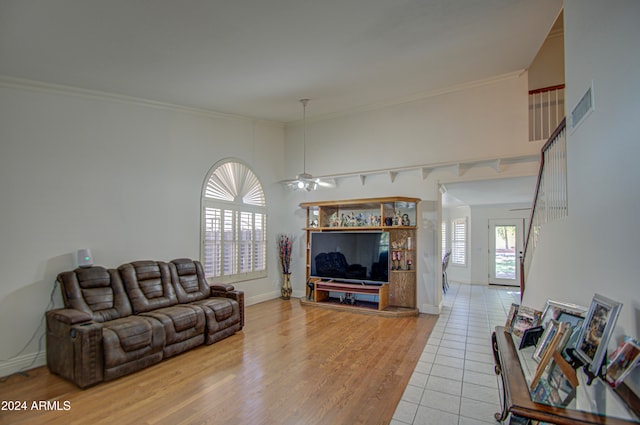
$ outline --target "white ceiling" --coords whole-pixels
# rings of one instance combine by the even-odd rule
[[[561,9],[561,0],[184,0],[0,0],[0,76],[31,80],[111,93],[219,112],[284,122],[299,120],[302,113],[298,99],[310,97],[309,118],[345,113],[367,107],[395,102],[466,83],[522,70],[529,66]]]
[[[537,181],[537,177],[529,176],[525,177],[506,178],[487,180],[483,180],[444,184],[445,192],[442,197],[443,206],[448,207],[463,206],[461,205],[472,206],[506,205],[507,204],[517,206],[530,206],[534,198],[534,194]]]

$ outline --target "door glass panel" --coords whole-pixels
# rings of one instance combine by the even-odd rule
[[[495,225],[495,245],[494,250],[495,256],[494,260],[495,268],[495,278],[502,279],[516,280],[516,230],[517,230],[515,225]]]

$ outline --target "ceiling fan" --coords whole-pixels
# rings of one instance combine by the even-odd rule
[[[302,190],[311,191],[316,190],[319,186],[326,187],[335,187],[335,183],[330,181],[324,181],[319,178],[315,178],[310,174],[306,172],[306,107],[310,100],[311,99],[299,99],[303,106],[303,172],[297,175],[294,179],[282,181],[281,183],[292,190]]]

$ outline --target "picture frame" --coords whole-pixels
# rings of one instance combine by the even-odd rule
[[[576,390],[579,384],[576,372],[566,360],[556,350],[553,354],[546,381],[554,398],[554,405],[566,407],[576,396]]]
[[[509,313],[508,313],[505,325],[505,330],[510,333],[512,328],[514,318],[517,311],[519,307],[519,304],[513,303],[512,302],[510,309]]]
[[[575,352],[585,364],[586,369],[596,376],[601,375],[601,370],[611,335],[623,304],[596,293],[593,298],[581,329],[576,343]]]
[[[517,337],[522,338],[525,330],[539,325],[542,316],[542,312],[533,308],[513,303],[512,304],[505,327],[511,334]]]
[[[606,382],[614,388],[621,384],[627,376],[640,362],[640,346],[637,341],[630,338],[629,340],[625,341],[612,353],[606,373]]]
[[[540,338],[544,331],[544,328],[541,326],[536,326],[525,330],[522,338],[520,342],[519,349],[521,350],[527,347],[537,345]]]
[[[541,325],[545,326],[548,321],[552,319],[558,319],[562,313],[568,314],[576,317],[580,317],[584,318],[587,312],[587,308],[576,304],[569,303],[556,301],[548,299],[543,310]]]
[[[534,351],[532,355],[533,360],[539,363],[543,354],[558,328],[557,325],[559,324],[556,320],[551,320],[544,329],[544,331],[537,343]]]
[[[549,345],[560,327],[560,322],[556,321],[558,320],[551,319],[544,330],[540,338],[532,355],[533,360],[539,363],[544,355],[549,346]]]
[[[559,313],[557,320],[560,322],[564,322],[569,324],[571,328],[581,327],[584,321],[584,316],[577,315],[569,312],[563,311]]]
[[[557,320],[568,324],[569,328],[567,332],[567,340],[564,345],[563,350],[574,349],[576,345],[578,336],[581,330],[582,326],[584,322],[584,317],[570,312],[561,311],[559,315]]]
[[[537,386],[552,358],[554,358],[555,354],[558,350],[560,343],[563,339],[566,341],[566,337],[568,326],[565,322],[560,323],[556,321],[557,325],[556,329],[552,337],[546,337],[549,341],[545,346],[543,350],[540,350],[540,360],[530,385],[530,389],[534,390]],[[541,336],[540,344],[545,343]]]

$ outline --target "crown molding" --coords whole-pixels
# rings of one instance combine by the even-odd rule
[[[28,90],[39,92],[80,97],[91,99],[103,100],[153,108],[155,109],[166,110],[194,115],[220,119],[242,121],[250,123],[268,125],[283,128],[285,123],[274,121],[255,119],[246,116],[223,113],[206,109],[190,107],[146,99],[112,93],[44,82],[0,75],[0,87],[15,89]]]

